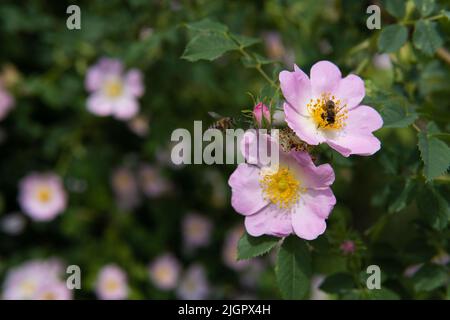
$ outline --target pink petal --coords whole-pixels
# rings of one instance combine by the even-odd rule
[[[245,221],[245,226],[248,233],[253,236],[260,236],[264,234],[271,235],[279,237],[283,237],[288,235],[292,233],[292,227],[291,214],[287,211],[279,208],[275,205],[271,204],[260,211],[252,215],[246,216]]]
[[[300,179],[303,186],[309,188],[320,189],[327,188],[333,183],[335,179],[335,175],[332,167],[328,164],[324,164],[317,166],[313,163],[309,154],[305,152],[292,152],[291,150],[291,155],[300,165],[301,170],[300,175]]]
[[[253,164],[259,167],[262,167],[270,165],[270,158],[272,150],[279,153],[279,147],[275,140],[273,139],[267,134],[259,132],[253,129],[250,129],[245,132],[241,141],[240,149],[244,157],[248,163]]]
[[[292,214],[292,224],[294,232],[301,238],[308,240],[314,240],[325,231],[326,227],[325,219],[321,217],[316,214],[313,208],[307,205],[301,201],[299,205],[295,209],[295,210]]]
[[[301,194],[301,201],[303,201],[305,205],[312,209],[315,214],[320,217],[324,219],[328,218],[331,211],[336,203],[336,199],[330,187],[329,188],[317,190],[315,189],[308,189],[307,192]]]
[[[346,133],[347,134],[342,134],[331,140],[327,140],[327,143],[334,149],[340,153],[346,158],[352,154],[367,156],[372,155],[377,152],[380,148],[380,141],[376,137],[369,133],[365,135],[358,134]]]
[[[324,93],[333,93],[338,86],[341,79],[341,73],[338,67],[332,63],[328,61],[320,61],[312,66],[310,73],[312,92],[313,96],[319,96]]]
[[[263,198],[263,193],[260,184],[260,169],[255,166],[244,163],[239,165],[230,177],[228,183],[232,189],[232,194],[231,203],[234,209],[239,213],[245,215],[249,215],[254,213],[267,206],[269,202]]]
[[[114,102],[114,106],[113,113],[116,118],[122,120],[128,120],[132,118],[138,113],[139,107],[137,101],[132,97],[123,97],[118,100]]]
[[[347,104],[347,108],[351,109],[359,105],[365,95],[365,86],[363,81],[360,77],[351,74],[344,78],[340,80],[338,87],[334,93],[338,99],[342,100],[343,104]]]
[[[380,115],[376,110],[368,106],[362,105],[349,111],[345,129],[347,131],[363,133],[368,133],[372,132],[381,128],[383,124],[383,121]]]
[[[88,98],[87,103],[87,109],[91,112],[97,115],[102,116],[106,116],[111,114],[113,106],[112,102],[107,99],[100,93],[94,93]]]
[[[144,89],[142,77],[142,73],[138,70],[136,69],[132,69],[126,74],[125,78],[125,82],[126,90],[132,95],[136,97],[140,97],[144,93]]]
[[[286,117],[286,121],[288,125],[296,134],[300,139],[311,145],[316,145],[324,141],[325,141],[323,137],[318,130],[316,126],[311,118],[305,117],[297,113],[290,105],[285,103],[284,106],[284,110]]]
[[[309,79],[307,75],[295,65],[293,72],[286,71],[282,71],[279,76],[280,84],[283,94],[287,101],[294,110],[299,113],[306,116],[308,113],[306,107],[306,105],[311,97],[311,84]]]
[[[372,155],[380,149],[380,141],[371,132],[381,128],[383,121],[380,115],[373,108],[366,106],[360,106],[349,111],[345,128],[334,136],[328,137],[327,142],[331,147],[346,157],[352,154],[365,155],[363,156]]]

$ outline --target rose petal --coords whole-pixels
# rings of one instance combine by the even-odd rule
[[[236,211],[244,215],[249,215],[258,211],[268,205],[269,201],[264,199],[262,190],[260,184],[260,169],[255,166],[243,163],[239,165],[230,177],[228,183],[232,189],[232,193],[231,204]]]
[[[292,227],[291,214],[287,211],[279,208],[275,205],[271,204],[260,211],[252,215],[246,216],[245,221],[245,226],[248,233],[253,236],[260,236],[264,234],[269,235],[280,237],[284,237],[292,233]]]
[[[316,125],[313,120],[309,117],[305,117],[297,113],[290,105],[285,103],[284,106],[284,110],[286,117],[286,121],[288,125],[296,134],[300,139],[312,145],[317,145],[325,140],[322,135],[317,129]]]
[[[364,97],[365,95],[365,86],[363,81],[360,77],[351,74],[346,77],[340,80],[338,86],[334,92],[335,96],[342,101],[342,105],[346,104],[348,109],[353,109],[351,108],[357,107]]]
[[[317,97],[324,93],[331,93],[335,91],[341,79],[341,73],[338,67],[332,63],[328,61],[320,61],[312,66],[310,73],[312,92],[313,96]]]
[[[308,115],[306,105],[311,97],[311,84],[309,79],[307,75],[300,69],[295,65],[293,72],[286,71],[282,71],[279,76],[280,83],[281,89],[286,100],[295,111],[303,115]]]
[[[313,208],[305,204],[305,202],[300,202],[298,206],[295,209],[292,214],[292,224],[294,232],[301,238],[308,240],[314,240],[325,231],[326,227],[325,219],[322,218],[315,213]]]

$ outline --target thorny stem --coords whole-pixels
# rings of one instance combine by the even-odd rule
[[[421,132],[421,130],[414,122],[412,125],[414,129],[416,129],[417,132]]]

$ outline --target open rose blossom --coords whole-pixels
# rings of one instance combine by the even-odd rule
[[[119,300],[126,299],[128,295],[128,284],[127,277],[124,271],[115,264],[110,264],[103,267],[100,271],[97,279],[96,286],[96,293],[99,298],[103,300]]]
[[[150,278],[157,288],[164,290],[171,290],[175,288],[177,284],[181,270],[181,267],[177,259],[171,253],[166,253],[162,255],[157,257],[151,264],[149,268],[149,272]]]
[[[232,189],[232,206],[239,213],[245,216],[245,226],[248,233],[253,236],[260,236],[264,234],[284,237],[293,233],[304,239],[309,240],[315,239],[325,231],[326,225],[325,221],[335,204],[336,200],[330,187],[335,177],[332,167],[328,164],[323,164],[319,166],[315,166],[307,152],[290,150],[288,154],[280,149],[275,139],[265,134],[259,134],[260,139],[255,132],[249,131],[244,134],[242,141],[241,149],[247,162],[240,164],[230,177],[229,184]],[[272,145],[271,150],[279,150],[279,165],[277,171],[261,164],[260,158],[254,156],[247,150],[254,150],[253,144],[258,143],[258,140]],[[258,149],[265,144],[259,142]]]
[[[377,111],[370,107],[360,104],[365,95],[365,88],[364,83],[360,77],[351,74],[343,79],[339,68],[329,61],[320,61],[313,65],[310,72],[310,78],[295,65],[294,72],[282,71],[279,76],[281,88],[286,101],[284,108],[287,123],[301,139],[311,145],[317,145],[324,142],[347,158],[350,154],[364,155],[372,155],[380,149],[380,141],[371,133],[382,127],[383,121]]]
[[[144,89],[141,72],[135,68],[125,72],[122,64],[119,60],[106,58],[102,58],[99,62],[90,68],[87,73],[85,84],[86,88],[91,94],[87,101],[87,107],[90,112],[100,116],[109,116],[111,115],[120,120],[128,120],[136,116],[139,110],[138,98],[143,95]]]
[[[63,266],[59,260],[51,259],[46,260],[34,260],[28,261],[8,271],[3,286],[3,294],[2,298],[6,300],[65,300],[72,299],[72,292],[67,288],[65,280],[63,280]]]
[[[53,219],[65,210],[67,203],[67,197],[61,179],[57,175],[50,173],[44,174],[36,173],[32,173],[21,180],[20,187],[19,202],[24,212],[34,220],[39,221],[48,221]]]

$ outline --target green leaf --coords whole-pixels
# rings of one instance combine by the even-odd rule
[[[429,15],[434,11],[435,7],[435,0],[414,0],[415,5],[422,17],[425,17]]]
[[[405,185],[402,191],[395,200],[389,207],[388,211],[392,213],[401,211],[403,209],[412,201],[412,196],[414,193],[415,188],[416,190],[416,185],[415,181],[414,181],[410,179],[406,180]]]
[[[450,165],[450,147],[444,142],[432,135],[437,133],[422,132],[418,133],[418,146],[420,151],[421,157],[424,163],[424,174],[427,180],[430,181],[435,178],[445,173],[448,169]]]
[[[419,210],[421,214],[428,222],[433,228],[437,230],[441,230],[445,229],[448,224],[450,217],[450,212],[447,201],[443,197],[436,189],[429,185],[425,185],[419,192],[417,199],[417,205]]]
[[[443,40],[439,34],[436,27],[436,23],[432,21],[424,20],[420,20],[415,23],[415,30],[413,34],[413,42],[415,47],[424,53],[428,55],[433,55],[438,48],[442,47],[443,43]]]
[[[275,271],[278,285],[281,291],[283,298],[288,299],[301,299],[305,297],[308,292],[310,287],[311,265],[311,260],[310,253],[306,244],[303,240],[294,236],[291,236],[285,239],[278,254]]]
[[[246,36],[244,35],[232,34],[233,39],[237,41],[238,42],[240,46],[244,47],[244,48],[255,44],[260,42],[260,39],[258,38]]]
[[[221,32],[223,33],[228,31],[228,27],[227,26],[216,21],[214,21],[208,18],[204,19],[196,22],[190,23],[186,25],[188,29],[198,32]]]
[[[405,16],[406,8],[406,1],[402,0],[385,0],[385,7],[388,12],[393,16],[399,19],[400,19]]]
[[[238,260],[249,259],[255,257],[260,256],[270,251],[274,247],[275,247],[279,240],[278,238],[272,237],[267,236],[253,237],[249,235],[245,232],[239,241],[238,246]]]
[[[344,273],[337,273],[327,277],[323,282],[320,287],[321,290],[331,294],[338,294],[342,292],[342,291],[346,291],[354,288],[354,282],[352,276],[348,274]]]
[[[437,265],[431,264],[427,264],[422,267],[413,277],[412,279],[414,283],[414,289],[417,291],[431,291],[444,285],[445,285],[448,279],[448,273],[445,267]]]
[[[394,24],[383,28],[378,41],[378,46],[380,51],[388,53],[397,51],[404,45],[407,40],[408,36],[408,31],[406,27],[398,24]]]
[[[215,33],[209,33],[205,34],[200,34],[194,37],[188,44],[182,56],[182,58],[192,62],[197,61],[202,59],[211,61],[217,59],[225,53],[229,51],[239,49],[235,43],[235,42],[223,35]]]
[[[389,289],[383,288],[379,289],[365,290],[366,298],[369,300],[400,300],[400,296],[396,293]]]
[[[412,108],[408,100],[402,95],[389,88],[383,88],[375,86],[372,81],[366,81],[366,96],[364,100],[364,103],[372,106],[378,109],[383,119],[383,127],[388,128],[401,128],[406,127],[414,122],[418,117],[417,113]]]

